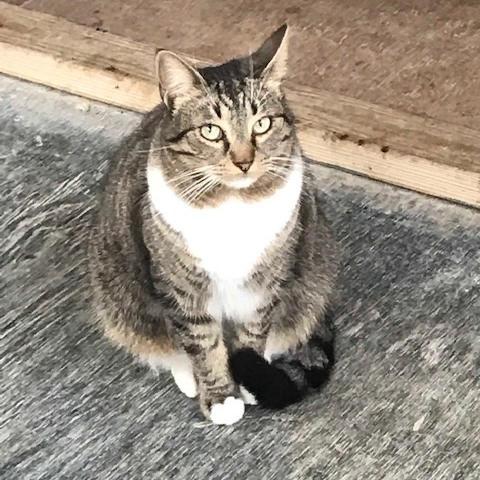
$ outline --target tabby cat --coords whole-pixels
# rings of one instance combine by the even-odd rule
[[[286,24],[273,33],[254,54],[219,65],[199,69],[170,51],[159,51],[156,56],[156,71],[163,103],[148,114],[140,126],[123,145],[108,169],[90,244],[90,268],[97,318],[107,337],[153,368],[168,368],[180,390],[189,397],[198,397],[202,413],[215,424],[233,424],[243,416],[246,402],[278,409],[300,399],[309,388],[320,386],[328,377],[333,361],[333,335],[328,313],[334,291],[337,262],[335,244],[319,205],[316,183],[302,154],[296,133],[294,117],[285,99],[282,85],[287,68],[287,28]]]

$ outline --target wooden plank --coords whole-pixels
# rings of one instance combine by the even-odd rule
[[[372,144],[364,146],[360,155],[358,145],[349,141],[343,141],[338,139],[336,134],[325,132],[319,135],[318,131],[306,128],[300,132],[300,139],[304,148],[310,155],[314,154],[317,161],[351,171],[371,178],[426,194],[451,200],[480,208],[480,175],[448,165],[433,162],[417,156],[399,153],[395,151],[384,153],[378,145]]]
[[[147,80],[84,64],[73,61],[63,61],[44,52],[29,49],[0,42],[0,72],[71,93],[120,107],[141,112],[147,111],[159,102],[158,88]]]
[[[289,85],[287,94],[298,119],[301,140],[307,155],[313,159],[326,164],[336,166],[380,180],[424,193],[480,207],[480,132],[468,128],[404,113],[319,90]],[[80,26],[52,16],[17,7],[0,2],[0,72],[117,106],[142,112],[149,110],[158,102],[158,92],[153,77],[153,60],[155,47]],[[206,61],[195,60],[200,65]]]
[[[374,144],[385,150],[394,151],[427,159],[443,164],[474,172],[480,173],[480,132],[469,128],[401,112],[395,110],[323,91],[297,87],[290,89],[290,99],[296,108],[296,113],[306,126],[321,129],[326,128],[332,132],[336,132],[338,137],[361,145]]]

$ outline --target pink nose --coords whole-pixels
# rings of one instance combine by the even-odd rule
[[[233,164],[238,168],[244,173],[247,173],[253,163],[253,160],[248,160],[244,161],[233,161]]]
[[[253,146],[249,143],[243,143],[232,146],[231,157],[232,163],[244,173],[247,173],[253,163],[254,159],[254,151]]]

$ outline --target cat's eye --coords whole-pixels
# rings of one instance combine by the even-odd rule
[[[209,124],[202,126],[200,129],[200,133],[204,139],[211,141],[218,141],[222,139],[223,135],[223,130],[218,126],[214,124]]]
[[[257,135],[260,135],[265,133],[271,128],[272,122],[271,118],[267,116],[260,118],[253,126],[253,133]]]

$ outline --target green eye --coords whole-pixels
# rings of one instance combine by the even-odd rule
[[[266,133],[271,127],[272,122],[270,117],[266,116],[258,120],[253,126],[253,133],[257,135],[260,135]]]
[[[221,128],[218,126],[214,124],[209,124],[202,126],[200,129],[200,133],[204,139],[211,141],[217,141],[221,140],[223,136],[223,132]]]

